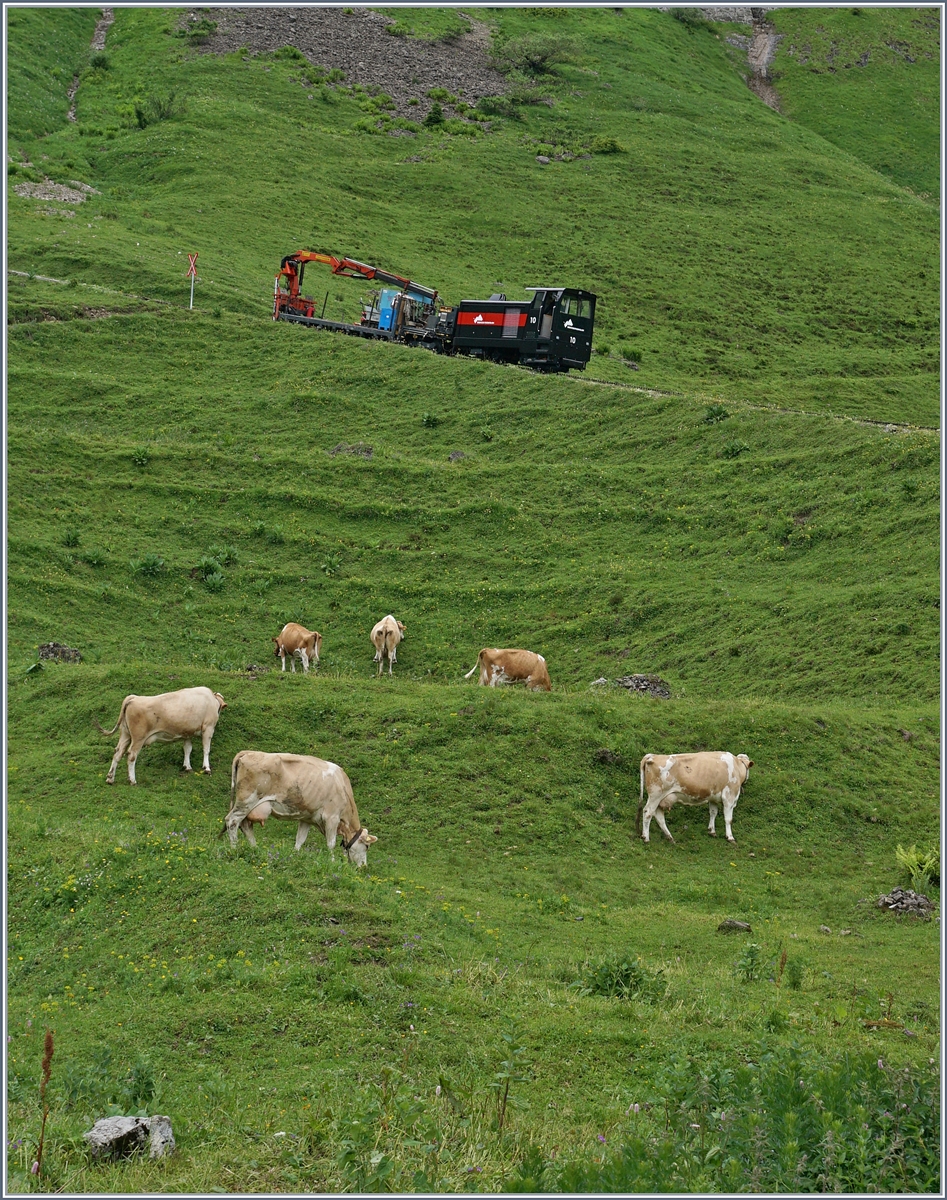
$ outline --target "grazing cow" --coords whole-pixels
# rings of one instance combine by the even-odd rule
[[[282,662],[282,671],[285,671],[287,654],[291,662],[291,670],[295,674],[295,657],[299,657],[302,663],[304,673],[308,673],[310,661],[318,667],[322,638],[320,633],[308,630],[296,623],[287,623],[278,637],[273,638],[275,645],[275,656],[280,657]]]
[[[378,675],[382,673],[384,656],[387,656],[389,665],[389,675],[392,675],[392,664],[397,661],[396,654],[398,644],[404,639],[407,628],[390,613],[375,625],[371,632],[371,640],[377,650],[373,661],[378,662]]]
[[[677,755],[644,755],[640,765],[640,798],[637,817],[638,830],[644,841],[648,843],[651,818],[655,818],[665,837],[674,842],[663,815],[677,802],[687,805],[709,804],[709,833],[715,837],[715,823],[719,804],[723,806],[727,841],[734,842],[731,825],[733,812],[753,762],[744,753],[735,756],[728,752],[700,752]],[[644,798],[646,791],[648,795],[647,803]]]
[[[527,689],[552,691],[545,660],[542,655],[519,649],[493,649],[485,648],[480,651],[476,665],[463,677],[468,679],[480,668],[479,685],[493,687],[508,683],[524,682]]]
[[[331,854],[339,837],[350,861],[360,867],[366,864],[368,846],[378,840],[361,826],[349,778],[337,764],[310,756],[242,750],[235,756],[232,766],[231,805],[220,836],[227,831],[232,846],[236,846],[238,830],[242,828],[251,845],[257,845],[250,825],[263,822],[270,816],[298,821],[295,850],[301,849],[313,825],[324,833]]]
[[[112,730],[106,731],[95,721],[96,725],[103,734],[110,735],[120,728],[120,738],[106,780],[109,785],[114,783],[117,765],[127,750],[129,783],[136,785],[135,766],[140,749],[151,743],[184,740],[184,771],[191,771],[190,760],[193,738],[201,735],[203,747],[203,771],[210,774],[209,753],[212,739],[221,710],[227,706],[222,696],[206,687],[194,687],[150,697],[131,695],[125,697],[118,720]]]

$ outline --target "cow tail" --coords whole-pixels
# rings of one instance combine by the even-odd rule
[[[111,736],[116,732],[124,719],[128,698],[126,697],[122,705],[118,719],[112,729],[107,731],[100,725],[97,719],[93,718],[93,723],[104,736]]]
[[[636,831],[639,837],[642,833],[643,823],[644,791],[644,780],[645,764],[647,756],[641,760],[640,769],[640,784],[639,803],[636,816]]]
[[[469,679],[478,669],[480,667],[482,652],[480,653],[474,667],[467,673],[464,676],[465,679]]]

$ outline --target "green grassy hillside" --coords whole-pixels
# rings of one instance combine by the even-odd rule
[[[769,17],[782,38],[771,72],[785,114],[903,186],[936,201],[940,191],[940,144],[936,116],[940,101],[940,12],[934,8],[861,8],[775,9]]]
[[[599,347],[642,359],[637,381],[659,388],[699,385],[733,397],[924,425],[937,425],[937,210],[815,134],[770,111],[745,88],[717,37],[652,11],[583,10],[567,17],[577,61],[513,89],[520,99],[551,102],[509,104],[510,116],[460,126],[473,136],[426,131],[392,138],[370,95],[318,82],[319,73],[292,56],[211,56],[173,35],[178,10],[122,10],[109,34],[108,69],[89,70],[78,92],[78,126],[44,140],[42,170],[58,181],[81,176],[102,192],[85,203],[82,220],[62,219],[11,195],[10,266],[178,302],[186,295],[184,251],[200,250],[199,305],[262,314],[282,254],[306,244],[385,265],[434,285],[451,300],[563,278],[599,293]],[[492,15],[504,35],[537,34],[543,19],[513,11]],[[335,281],[328,311],[352,319],[358,310],[358,285]],[[167,102],[174,92],[180,115],[138,128],[134,109]],[[605,378],[628,377],[619,360],[595,364]],[[537,164],[540,153],[591,157]],[[596,145],[623,147],[616,153],[590,153]],[[14,105],[27,99],[14,79]]]
[[[446,99],[448,129],[400,128],[372,96],[325,77],[292,53],[214,55],[175,29],[181,10],[116,9],[103,60],[87,55],[97,9],[11,12],[8,330],[8,1165],[10,1188],[101,1193],[243,1191],[937,1191],[939,1187],[939,925],[878,910],[879,894],[914,883],[937,901],[939,875],[910,876],[896,852],[939,844],[937,211],[919,185],[808,120],[768,111],[739,80],[721,33],[651,10],[477,10],[500,42],[545,35],[571,40],[549,74],[509,78],[510,96],[465,123]],[[271,285],[282,254],[309,244],[409,273],[453,300],[545,282],[577,283],[602,297],[596,355],[585,376],[554,377],[319,333],[269,320]],[[313,753],[350,773],[362,821],[378,838],[360,875],[313,838],[295,855],[292,824],[269,821],[256,850],[219,841],[233,755],[244,747]],[[734,819],[736,846],[706,837],[706,809],[671,811],[675,845],[635,837],[642,754],[720,748],[749,754],[755,763]],[[123,697],[201,684],[226,696],[207,777],[182,774],[180,744],[143,750],[136,789],[103,783],[114,743],[93,728],[114,723]],[[169,1112],[180,1149],[165,1163],[92,1164],[80,1134],[108,1112]],[[462,678],[483,645],[525,645],[547,656],[553,694],[482,690]],[[270,640],[289,619],[323,632],[319,672],[281,675]],[[393,678],[376,679],[368,630],[390,610],[408,626]],[[447,10],[399,10],[396,37],[456,38],[464,20]],[[306,283],[328,292],[327,315],[355,317],[361,289],[311,268]],[[41,1179],[35,1181],[43,1031],[55,1036]],[[633,673],[660,675],[669,701],[589,684]],[[53,640],[81,650],[82,663],[37,662],[37,646]],[[195,312],[187,311],[186,252],[201,251]],[[77,124],[56,106],[78,65]],[[888,37],[887,18],[863,9],[865,28]],[[750,923],[749,935],[717,933],[727,916]]]

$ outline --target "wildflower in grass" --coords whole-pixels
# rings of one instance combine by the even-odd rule
[[[600,1143],[605,1144],[606,1140],[605,1136],[602,1134],[598,1134],[597,1139]]]
[[[42,1159],[45,1131],[49,1110],[46,1100],[46,1089],[51,1075],[51,1064],[54,1052],[54,1043],[52,1031],[47,1028],[44,1040],[44,1054],[41,1065],[40,1100],[42,1115],[40,1135],[37,1150],[37,1157],[30,1172],[38,1177]]]

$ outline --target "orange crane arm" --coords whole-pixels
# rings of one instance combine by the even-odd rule
[[[292,296],[297,295],[302,266],[309,261],[320,262],[330,265],[333,274],[379,281],[396,286],[401,290],[428,299],[432,304],[437,300],[437,291],[417,284],[408,279],[350,258],[337,258],[331,255],[305,250],[301,250],[283,259],[280,271],[277,276],[277,283],[284,274],[289,282],[289,289]]]

